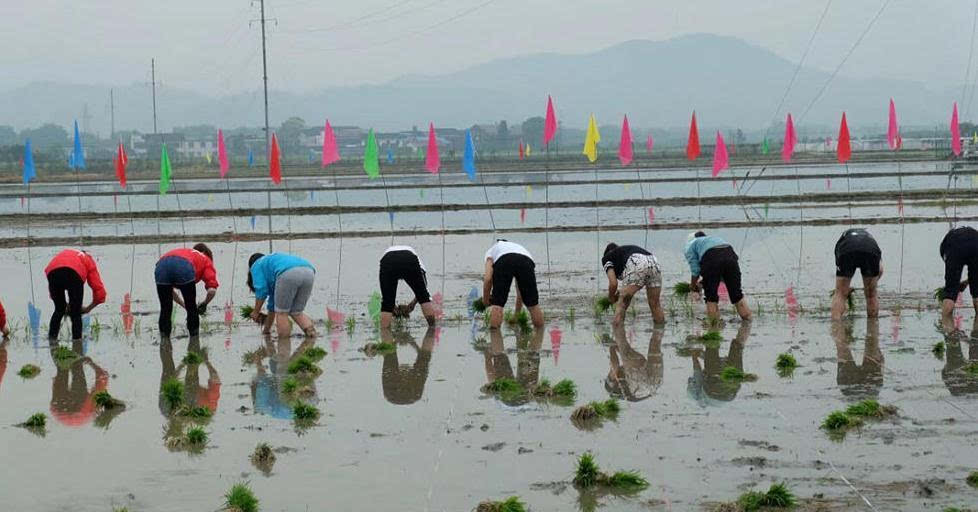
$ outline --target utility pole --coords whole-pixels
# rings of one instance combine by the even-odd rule
[[[154,135],[158,133],[157,126],[157,116],[156,93],[155,68],[155,57],[151,61],[151,70],[152,90],[153,112],[153,129]]]
[[[265,124],[264,128],[265,134],[265,154],[270,168],[271,164],[270,155],[270,135],[268,105],[268,85],[267,62],[266,39],[266,28],[265,5],[264,0],[260,0],[260,16],[262,43],[263,81],[264,99],[264,112]],[[267,192],[268,219],[269,241],[269,252],[273,252],[270,187]]]
[[[113,89],[110,89],[110,139],[114,140],[115,138],[114,108],[114,93]]]

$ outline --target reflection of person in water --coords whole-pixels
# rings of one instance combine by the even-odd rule
[[[862,363],[857,365],[851,350],[854,339],[852,332],[853,324],[852,317],[845,321],[832,322],[832,335],[836,345],[837,353],[837,383],[843,395],[855,399],[865,399],[878,397],[883,384],[883,375],[882,371],[884,360],[879,343],[879,319],[875,317],[868,317]]]
[[[699,352],[692,355],[693,367],[693,375],[689,378],[687,389],[693,398],[702,405],[709,405],[718,402],[726,402],[734,400],[742,384],[738,381],[732,381],[724,380],[721,376],[722,370],[729,366],[743,371],[743,351],[750,334],[751,322],[742,322],[735,337],[731,342],[726,357],[720,357],[720,344],[705,348],[702,355],[703,361],[701,365]]]
[[[217,371],[210,361],[208,355],[201,350],[199,338],[193,337],[189,339],[188,352],[194,352],[203,356],[203,364],[208,372],[207,386],[201,386],[199,372],[200,364],[187,364],[181,361],[178,367],[174,363],[172,343],[168,338],[163,338],[160,343],[160,354],[162,367],[161,376],[161,389],[165,381],[171,378],[179,378],[180,374],[184,372],[184,400],[187,405],[192,407],[201,406],[207,407],[212,412],[217,412],[221,393],[221,381]],[[166,416],[169,412],[161,392],[159,404],[160,411]]]
[[[978,318],[976,316],[969,339],[964,332],[954,329],[953,319],[943,322],[943,328],[945,335],[945,365],[941,372],[944,383],[951,395],[956,396],[978,394],[978,379],[964,372],[962,368],[967,365],[978,361]],[[966,341],[968,345],[968,358],[965,359],[962,345]]]
[[[291,402],[287,397],[283,397],[280,386],[283,380],[288,377],[287,369],[290,363],[301,356],[304,352],[315,345],[316,338],[306,337],[296,350],[292,351],[292,339],[285,337],[277,337],[274,341],[271,336],[266,334],[264,338],[264,347],[258,351],[258,359],[256,363],[256,373],[251,382],[251,390],[253,401],[253,406],[256,413],[265,415],[280,419],[293,419]],[[316,391],[314,378],[307,382],[309,392],[314,396]],[[266,370],[263,359],[268,357],[268,369]],[[307,397],[304,400],[316,401]]]
[[[640,401],[652,396],[662,383],[663,375],[663,361],[661,351],[661,344],[664,333],[664,328],[654,328],[648,347],[647,355],[643,356],[630,345],[623,326],[614,329],[615,344],[609,347],[610,357],[610,367],[608,375],[605,380],[605,388],[613,397],[620,398],[630,401]]]
[[[506,378],[513,379],[520,383],[525,389],[532,389],[539,383],[540,350],[542,345],[544,329],[534,329],[532,333],[518,334],[517,345],[517,368],[515,376],[508,356],[505,350],[502,332],[498,329],[489,330],[490,338],[490,345],[484,352],[487,383],[491,383],[499,379]],[[520,405],[529,401],[527,396],[511,397],[506,396],[503,401],[510,405]]]
[[[413,365],[400,365],[396,349],[385,354],[382,369],[382,385],[384,397],[392,404],[403,405],[411,404],[417,401],[422,397],[429,371],[436,331],[434,327],[429,326],[420,347],[416,343],[407,330],[382,329],[381,334],[382,340],[387,343],[408,344],[414,348],[417,354]]]
[[[93,395],[108,388],[109,374],[88,357],[79,357],[67,367],[59,366],[54,356],[57,345],[52,345],[51,353],[52,359],[55,363],[56,374],[52,382],[52,395],[50,410],[55,419],[66,426],[75,427],[81,426],[89,422],[94,418],[96,410]],[[95,385],[89,389],[85,372],[85,365],[90,366],[95,374]],[[83,348],[81,340],[73,340],[73,350],[78,354],[82,354]]]
[[[0,342],[0,385],[2,385],[3,379],[7,366],[8,361],[7,346],[10,340],[4,337]]]

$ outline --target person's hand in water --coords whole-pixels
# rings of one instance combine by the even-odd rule
[[[205,302],[200,302],[197,307],[198,315],[202,316],[206,314],[207,305],[209,305]]]

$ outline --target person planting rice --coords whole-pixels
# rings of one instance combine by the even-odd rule
[[[413,311],[417,304],[421,304],[422,312],[430,326],[435,324],[436,319],[434,305],[427,289],[426,270],[420,258],[411,246],[392,246],[386,250],[380,261],[379,277],[382,297],[382,302],[380,322],[381,328],[389,328],[396,309],[397,315],[406,317]],[[395,306],[397,288],[399,280],[404,280],[414,293],[414,299],[407,305]]]
[[[503,309],[507,301],[512,281],[516,279],[517,289],[515,312],[519,314],[524,304],[528,309],[534,326],[538,329],[544,327],[544,316],[540,307],[535,272],[535,263],[529,251],[519,244],[499,239],[486,251],[483,295],[482,299],[485,304],[490,306],[490,329],[498,329],[503,321]]]
[[[163,338],[169,338],[172,330],[172,314],[174,301],[187,311],[187,331],[192,338],[199,334],[199,317],[215,296],[219,285],[215,268],[213,264],[213,254],[207,245],[198,242],[192,249],[181,248],[167,252],[157,262],[154,274],[160,306],[159,329]],[[203,281],[206,292],[205,299],[198,304],[196,300],[196,283]]]
[[[945,284],[942,303],[942,312],[945,318],[950,318],[953,314],[954,307],[959,293],[963,291],[972,280],[978,282],[978,231],[971,227],[963,226],[951,230],[946,234],[940,245],[939,252],[945,263]],[[978,287],[970,286],[974,308],[978,313]],[[961,283],[961,277],[966,265],[968,269],[968,280]]]
[[[0,301],[0,334],[2,334],[2,337],[5,338],[9,337],[10,332],[9,328],[7,324],[6,314],[1,301]]]
[[[608,277],[608,298],[616,307],[613,326],[619,326],[623,324],[626,312],[634,295],[645,287],[648,302],[655,324],[665,323],[665,316],[659,300],[662,282],[660,266],[652,253],[638,246],[632,245],[619,246],[610,242],[606,247],[601,263]],[[624,286],[619,291],[619,283]]]
[[[60,332],[61,322],[65,314],[69,315],[71,322],[72,340],[82,339],[82,316],[88,313],[97,306],[105,302],[107,294],[94,259],[90,254],[83,250],[66,249],[56,255],[45,269],[48,282],[50,296],[54,304],[54,308],[49,327],[49,339],[56,341]],[[93,295],[92,302],[87,306],[82,307],[84,296],[84,286],[86,282],[91,289]]]
[[[691,273],[690,287],[692,291],[699,292],[701,279],[705,299],[708,318],[713,322],[719,318],[718,304],[719,300],[719,285],[722,281],[726,286],[730,300],[743,320],[751,320],[751,313],[741,288],[741,274],[737,256],[732,247],[720,237],[707,235],[701,230],[689,235],[685,248],[685,257],[689,265]]]
[[[840,320],[845,312],[847,303],[847,299],[852,292],[851,281],[858,267],[861,273],[867,306],[867,317],[878,317],[879,303],[877,287],[879,279],[882,275],[881,250],[874,238],[863,228],[853,228],[845,231],[835,245],[836,279],[835,290],[832,297],[831,316],[833,320]]]
[[[249,258],[248,288],[255,294],[256,299],[251,315],[251,320],[259,321],[262,307],[267,300],[269,313],[263,325],[263,333],[269,333],[273,323],[280,338],[289,337],[291,330],[290,317],[296,322],[306,336],[313,337],[317,335],[313,321],[303,312],[312,292],[315,275],[315,268],[305,259],[286,253],[272,253],[268,255],[256,253]]]

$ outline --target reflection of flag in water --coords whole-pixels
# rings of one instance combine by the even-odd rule
[[[898,205],[897,203],[898,209],[898,214],[902,216],[904,213],[904,207],[903,198],[901,197],[899,198],[898,199]]]
[[[131,309],[131,297],[129,293],[126,293],[120,309],[125,334],[129,335],[132,334],[134,321],[134,316]]]
[[[432,301],[434,306],[436,319],[440,321],[444,317],[443,302],[443,297],[441,293],[437,291],[432,297]]]
[[[224,322],[226,327],[231,328],[233,324],[233,306],[231,301],[227,301],[225,305],[224,312]]]
[[[394,155],[393,154],[392,150],[388,149],[386,159],[388,164],[392,164],[395,163]]]
[[[334,310],[328,307],[326,309],[327,318],[331,324],[333,329],[342,329],[344,324],[345,318],[345,314],[337,310]]]
[[[253,231],[254,230],[256,226],[256,216],[253,215],[250,220],[250,224]]]
[[[338,334],[335,334],[330,337],[330,347],[333,353],[337,353],[339,349],[340,340]],[[333,333],[338,332],[337,330]]]
[[[248,160],[248,166],[251,167],[254,165],[254,153],[252,149],[249,149],[248,153],[248,157],[247,162]]]
[[[562,331],[558,327],[553,326],[550,331],[551,350],[553,355],[555,365],[559,364],[559,357],[560,349],[562,338]]]
[[[730,302],[729,295],[725,282],[721,281],[718,287],[718,294],[721,301]]]
[[[526,210],[525,208],[521,208],[520,211],[520,220],[521,224],[525,223],[526,217]]]
[[[36,334],[40,332],[41,313],[40,309],[36,308],[33,302],[28,302],[28,312],[29,322],[30,328],[32,333]]]
[[[894,342],[899,342],[900,322],[900,313],[897,309],[891,317],[891,337]]]
[[[648,220],[650,223],[655,221],[655,212],[654,207],[649,207],[648,210]]]
[[[473,286],[470,290],[467,298],[468,310],[468,316],[470,319],[474,317],[475,313],[473,303],[480,297],[480,293],[477,287]]]
[[[789,319],[794,320],[797,316],[799,304],[793,290],[793,286],[789,286],[785,291],[784,298],[788,313]]]

